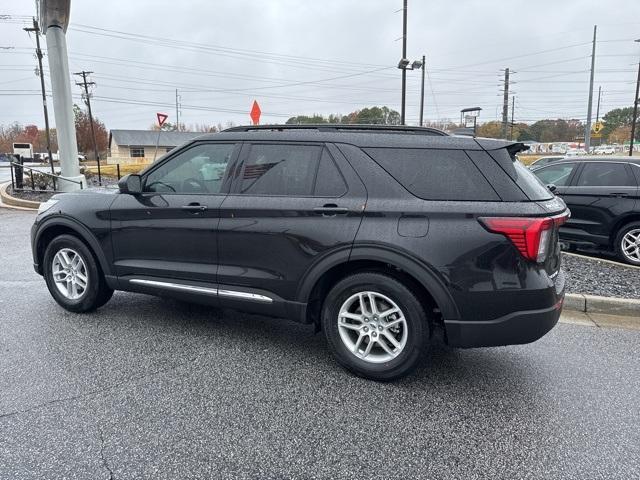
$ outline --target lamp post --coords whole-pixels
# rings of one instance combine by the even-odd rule
[[[420,122],[420,126],[422,126],[423,103],[424,99],[424,60],[416,60],[412,62],[406,58],[402,58],[398,63],[397,67],[403,71],[403,79],[406,74],[406,70],[412,70],[423,69],[422,83],[423,81],[421,93],[422,97],[421,103]],[[402,104],[401,107],[401,124],[405,126],[405,109],[406,93],[405,82],[403,82],[402,96],[401,100]]]
[[[636,85],[632,123],[630,143],[629,156],[633,156],[633,151],[635,132],[636,128],[638,111],[638,107],[640,92],[640,62],[639,60],[638,69],[638,75]],[[640,43],[640,38],[634,41]]]
[[[46,38],[52,89],[53,102],[56,124],[61,172],[61,176],[75,182],[59,182],[60,190],[74,190],[80,188],[80,183],[85,184],[85,176],[80,174],[78,159],[77,142],[74,119],[66,40],[65,33],[69,24],[70,6],[70,0],[39,0],[40,27]]]

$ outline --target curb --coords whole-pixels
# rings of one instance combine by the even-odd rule
[[[640,300],[618,298],[579,294],[565,294],[564,309],[586,313],[592,313],[634,317],[640,320]]]
[[[0,195],[1,203],[8,207],[18,207],[24,209],[37,210],[40,204],[40,202],[31,201],[17,198],[12,196],[7,193],[7,189],[10,183],[6,183],[0,186]]]

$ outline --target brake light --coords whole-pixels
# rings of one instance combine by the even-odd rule
[[[509,238],[523,256],[528,260],[543,263],[548,253],[549,243],[549,239],[552,229],[565,223],[568,218],[568,214],[551,217],[483,217],[478,219],[486,229],[494,233],[502,234]]]

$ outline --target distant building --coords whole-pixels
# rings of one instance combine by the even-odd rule
[[[109,136],[109,151],[107,163],[147,163],[153,161],[156,148],[156,141],[158,143],[157,158],[163,155],[167,152],[203,134],[198,132],[187,132],[165,131],[161,132],[158,140],[158,132],[150,130],[111,130]]]

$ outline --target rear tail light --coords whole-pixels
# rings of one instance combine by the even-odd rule
[[[550,237],[552,230],[565,223],[568,218],[568,214],[551,217],[483,217],[478,219],[486,229],[494,233],[502,234],[509,238],[522,255],[528,260],[543,263],[547,256],[550,244]]]

